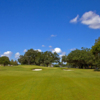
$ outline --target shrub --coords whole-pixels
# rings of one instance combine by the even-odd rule
[[[100,71],[100,69],[94,69],[94,71]]]
[[[61,67],[59,65],[55,64],[54,67]]]

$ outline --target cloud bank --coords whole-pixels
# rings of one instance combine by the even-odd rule
[[[20,55],[20,53],[18,52],[15,54],[15,58],[18,59]]]
[[[23,52],[27,52],[26,48]]]
[[[12,54],[12,52],[10,51],[6,51],[8,52],[4,52],[1,56],[6,56],[10,58]]]
[[[89,12],[85,12],[82,16],[79,21],[83,24],[88,26],[89,28],[96,29],[100,29],[100,15],[99,15],[92,11],[87,11]],[[77,17],[71,20],[70,22],[75,23],[73,22],[77,22],[78,16]]]
[[[45,47],[45,45],[42,45],[42,47]]]
[[[70,20],[70,23],[77,23],[79,16],[78,14],[74,19]]]
[[[61,57],[66,55],[66,52],[62,52],[61,56],[60,54],[59,56]]]
[[[60,48],[54,48],[56,49],[52,50],[53,54],[55,51],[57,53],[61,53],[62,52]]]
[[[52,48],[52,46],[49,46],[49,48]]]
[[[58,35],[51,35],[51,37],[56,37]]]
[[[76,50],[76,48],[72,48],[72,49],[69,50],[72,51]]]
[[[35,51],[42,52],[42,50],[40,49],[35,49]]]

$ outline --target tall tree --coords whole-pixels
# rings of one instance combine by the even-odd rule
[[[4,56],[3,56],[1,57],[0,58],[0,64],[3,64],[4,66],[10,64],[10,61],[8,57]]]
[[[53,55],[50,51],[46,51],[45,53],[44,51],[44,65],[45,63],[48,68],[48,65],[52,63],[53,61],[52,57]]]
[[[96,39],[94,44],[91,49],[91,51],[95,57],[95,66],[100,68],[100,61],[99,63],[100,59],[100,37],[97,39]]]
[[[18,65],[18,63],[15,59],[14,64],[14,65]]]
[[[36,50],[30,49],[26,52],[25,53],[24,55],[20,55],[19,60],[18,58],[19,63],[24,64],[30,64],[28,65],[33,64],[38,65],[42,64],[48,66],[50,64],[55,62],[55,63],[59,62],[59,55],[57,53],[53,53],[49,51],[44,52],[40,52]]]
[[[45,51],[47,52],[44,52],[44,62],[47,66],[52,63],[58,63],[60,58],[59,59],[59,55],[55,52],[53,53],[49,51]]]
[[[10,62],[11,65],[14,65],[14,61],[13,58]]]
[[[54,51],[52,58],[53,62],[55,63],[59,63],[60,58],[58,54],[55,52]]]
[[[25,51],[24,57],[26,57],[28,64],[36,64],[35,60],[37,56],[39,51],[37,50],[29,49],[26,53]]]
[[[62,62],[67,62],[67,56],[65,55],[63,56],[62,57]]]
[[[21,54],[18,60],[19,63],[24,64],[28,64],[28,62],[26,58],[27,57],[25,57],[22,55]]]
[[[94,61],[94,57],[92,53],[91,54],[90,49],[87,48],[85,49],[82,48],[82,50],[79,50],[77,49],[71,52],[67,57],[67,62],[70,63],[75,66],[79,66],[79,68],[81,68],[85,67],[85,68],[89,66],[90,64],[91,66],[95,63],[93,63]]]
[[[43,52],[38,52],[36,57],[35,58],[35,64],[41,66],[39,65],[41,64],[43,59],[42,55],[43,57]]]
[[[14,62],[13,58],[10,62],[11,65],[18,65],[18,62],[15,60]]]

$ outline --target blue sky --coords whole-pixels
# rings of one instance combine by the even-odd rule
[[[24,53],[25,48],[27,50],[31,48],[35,49],[39,49],[43,51],[51,50],[52,49],[52,51],[58,50],[59,55],[67,54],[71,52],[71,50],[76,49],[74,48],[81,49],[81,47],[84,47],[91,48],[92,44],[93,46],[96,38],[97,39],[100,35],[100,0],[0,0],[0,51],[0,55],[6,55],[10,57],[10,59],[16,59],[17,57],[18,59],[19,54],[23,55]],[[52,48],[51,48],[48,46],[52,46]],[[16,58],[15,58],[15,54],[16,54]]]

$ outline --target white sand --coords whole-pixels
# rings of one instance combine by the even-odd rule
[[[65,70],[68,71],[74,71],[72,70]]]
[[[43,69],[34,69],[31,71],[41,71]]]
[[[64,68],[64,71],[72,71],[74,70],[69,70],[71,69],[65,70]]]

